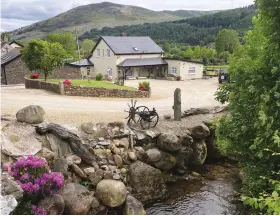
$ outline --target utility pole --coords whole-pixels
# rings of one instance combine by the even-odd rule
[[[76,41],[78,50],[79,64],[80,66],[80,59],[81,61],[80,54],[80,50],[78,41],[78,37],[77,30],[75,30],[76,36]],[[83,81],[83,73],[81,69],[80,67],[80,70],[82,79]]]

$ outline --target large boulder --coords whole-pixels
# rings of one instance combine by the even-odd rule
[[[23,122],[31,124],[38,124],[44,121],[45,117],[45,113],[46,114],[44,110],[41,106],[35,105],[30,105],[20,110],[16,113],[16,117],[19,122]]]
[[[208,127],[204,124],[201,124],[197,125],[191,128],[191,135],[193,138],[202,139],[203,139],[209,136],[210,135],[210,131]]]
[[[87,188],[82,185],[75,183],[69,183],[64,186],[62,193],[62,196],[64,200],[65,204],[65,209],[64,213],[66,214],[75,215],[84,215],[88,214],[89,210],[90,210],[93,198],[92,194],[90,192]]]
[[[167,195],[167,191],[165,182],[164,181],[163,175],[160,170],[146,164],[140,161],[136,161],[130,165],[129,181],[129,185],[133,188],[133,194],[136,198],[142,202],[146,202],[158,199],[163,198]]]
[[[146,151],[146,152],[148,156],[149,161],[152,162],[156,162],[160,161],[161,157],[162,159],[161,151],[156,148],[153,148]]]
[[[18,202],[22,202],[21,201],[23,197],[23,191],[19,184],[11,178],[8,174],[4,173],[2,173],[1,176],[1,194],[4,196],[8,195],[12,195]],[[8,199],[12,200],[11,198]]]
[[[142,203],[132,196],[130,195],[128,195],[125,202],[124,213],[126,215],[146,215],[146,213]]]
[[[158,137],[157,142],[157,144],[156,145],[161,149],[165,151],[174,152],[179,151],[182,146],[181,140],[176,136],[177,135],[167,133],[163,133]]]
[[[18,204],[18,203],[14,196],[12,195],[8,195],[4,196],[0,195],[1,203],[1,215],[8,215],[13,211],[14,211]]]
[[[155,167],[160,168],[158,169],[166,171],[170,170],[176,165],[177,161],[175,157],[170,154],[166,152],[163,152],[162,150],[161,155],[161,159],[158,161],[154,163]]]
[[[187,170],[189,164],[192,158],[193,150],[193,149],[189,147],[185,148],[187,149],[181,150],[174,155],[177,161],[176,168],[177,166],[177,172],[181,173],[179,174],[184,174]]]
[[[100,181],[97,186],[96,189],[96,195],[99,200],[105,205],[111,207],[116,207],[120,206],[125,202],[127,194],[126,193],[126,188],[123,182],[109,179],[105,179],[101,181]]]
[[[63,199],[61,195],[55,194],[51,196],[49,196],[43,199],[39,202],[39,206],[45,210],[48,215],[61,215],[63,213],[65,206],[64,200]]]
[[[207,156],[207,148],[206,144],[204,140],[200,140],[196,139],[192,145],[193,152],[192,157],[192,161],[190,162],[194,165],[200,165],[204,163]]]

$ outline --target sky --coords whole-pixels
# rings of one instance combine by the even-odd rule
[[[55,16],[61,13],[81,5],[85,5],[93,3],[99,3],[105,1],[93,0],[1,0],[1,31],[8,31],[16,29],[42,20]],[[177,10],[181,9],[190,10],[219,10],[230,9],[245,6],[252,4],[255,0],[110,0],[110,2],[121,4],[138,6],[157,11],[164,10]]]

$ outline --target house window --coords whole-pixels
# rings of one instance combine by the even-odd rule
[[[189,67],[189,69],[188,73],[191,74],[195,74],[195,67]]]
[[[177,72],[177,68],[173,67],[172,68],[172,74],[176,74]]]
[[[97,56],[100,57],[100,49],[97,49]]]
[[[107,49],[107,57],[110,57],[110,49]]]
[[[91,71],[91,68],[89,67],[87,67],[87,76],[89,76]]]
[[[107,70],[108,76],[112,76],[112,68],[108,68]]]
[[[105,55],[104,49],[103,48],[102,52],[103,50],[103,58]]]

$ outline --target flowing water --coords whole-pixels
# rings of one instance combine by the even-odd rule
[[[220,165],[205,165],[203,171],[200,171],[201,176],[194,179],[194,178],[177,181],[175,183],[168,185],[169,196],[166,200],[152,204],[146,207],[147,214],[154,215],[168,215],[172,214],[189,215],[195,214],[196,215],[210,215],[233,214],[240,214],[245,213],[241,207],[242,205],[236,201],[236,195],[239,189],[238,170],[235,164],[225,163]]]

